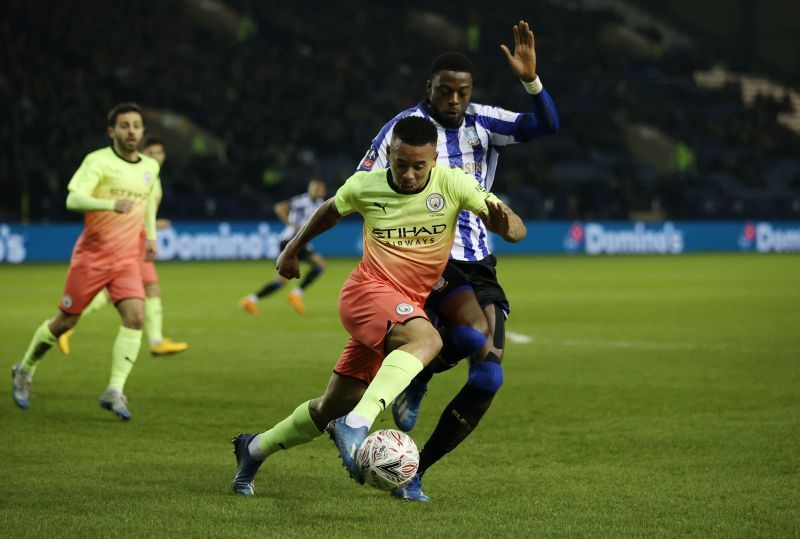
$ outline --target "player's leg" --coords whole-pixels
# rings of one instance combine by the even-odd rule
[[[398,428],[406,432],[410,431],[416,423],[422,399],[427,389],[427,385],[434,373],[446,370],[462,359],[480,350],[487,340],[488,326],[486,318],[466,277],[454,264],[448,264],[438,286],[434,289],[425,307],[431,309],[439,315],[444,327],[440,331],[443,343],[442,351],[434,360],[419,373],[409,385],[395,400],[392,407],[393,417]]]
[[[470,357],[469,377],[466,383],[444,410],[436,427],[420,453],[420,465],[418,474],[422,475],[429,468],[446,454],[454,449],[474,430],[488,409],[495,395],[503,383],[502,361],[504,349],[505,321],[505,312],[498,304],[491,304],[484,308],[489,325],[491,337],[480,352]]]
[[[275,278],[263,286],[257,291],[244,297],[240,301],[240,306],[247,312],[256,316],[259,312],[257,302],[270,295],[283,287],[288,281],[287,279],[277,274],[276,274]]]
[[[153,356],[169,355],[181,352],[189,348],[186,342],[177,342],[163,335],[163,310],[161,296],[161,290],[154,262],[143,262],[141,270],[145,292],[145,331],[149,340],[150,351]]]
[[[323,395],[299,405],[292,414],[263,433],[257,434],[239,434],[232,440],[237,463],[237,470],[231,486],[234,493],[249,496],[253,494],[253,484],[256,473],[266,458],[281,450],[285,450],[311,441],[319,436],[329,421],[346,413],[358,402],[366,387],[366,381],[341,375],[334,372]]]
[[[24,410],[28,409],[32,379],[39,362],[50,348],[57,343],[58,337],[70,330],[75,326],[80,318],[80,314],[69,314],[59,309],[52,319],[44,321],[36,330],[30,343],[21,361],[12,367],[12,396],[18,407]]]
[[[110,303],[110,299],[106,290],[101,290],[92,300],[86,308],[81,313],[81,317],[85,317],[101,309]],[[74,329],[71,328],[58,337],[58,346],[61,352],[65,355],[70,355],[70,338],[74,333]]]
[[[355,460],[355,453],[367,435],[369,429],[379,414],[441,350],[441,336],[426,317],[408,319],[403,323],[397,323],[390,329],[385,341],[385,348],[388,353],[361,399],[351,412],[328,425],[328,430],[338,449],[343,462],[351,477],[360,483],[364,482]]]
[[[107,286],[111,300],[113,301],[121,317],[121,324],[112,348],[111,369],[108,386],[100,399],[100,406],[115,413],[121,419],[127,421],[132,417],[127,407],[127,398],[124,393],[124,387],[128,377],[138,357],[141,345],[145,315],[144,299],[145,295],[139,259],[132,259],[117,270]]]
[[[56,344],[59,337],[76,325],[84,309],[103,287],[108,277],[107,271],[100,262],[84,258],[71,261],[58,311],[53,318],[44,322],[37,328],[21,361],[12,367],[13,386],[12,397],[20,408],[27,409],[29,405],[29,396],[33,376],[39,362],[50,348]]]
[[[292,290],[287,298],[290,304],[302,315],[306,310],[302,300],[304,294],[304,290],[314,282],[324,271],[324,259],[307,245],[300,254],[300,260],[310,263],[311,267],[305,274],[299,285]]]

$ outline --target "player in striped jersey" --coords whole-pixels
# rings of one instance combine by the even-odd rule
[[[326,189],[325,183],[321,179],[315,178],[308,183],[307,192],[278,203],[274,205],[274,211],[281,221],[286,225],[281,235],[280,249],[283,250],[288,243],[316,210],[321,206],[325,199]],[[315,252],[312,245],[308,244],[299,254],[300,260],[311,264],[311,268],[306,274],[301,283],[291,291],[287,298],[290,304],[302,315],[305,311],[305,307],[302,301],[304,290],[320,276],[324,270],[324,260],[322,256]],[[256,292],[243,297],[240,301],[240,306],[247,312],[254,315],[259,313],[257,302],[261,299],[271,294],[284,286],[289,281],[277,273],[275,278]]]
[[[471,352],[468,381],[444,411],[436,428],[422,450],[419,474],[409,486],[393,493],[406,499],[428,501],[421,488],[421,477],[429,467],[462,442],[476,426],[490,405],[503,380],[502,362],[504,342],[504,321],[510,310],[509,303],[496,277],[496,262],[485,226],[480,219],[468,212],[459,214],[455,242],[440,287],[431,294],[426,307],[433,308],[446,319],[450,330],[443,334],[445,346],[439,360],[424,370],[394,402],[393,413],[397,426],[407,431],[414,427],[421,401],[433,372],[443,369]],[[527,113],[512,112],[498,107],[470,102],[473,86],[474,66],[467,57],[459,53],[444,53],[432,62],[431,77],[426,86],[428,99],[400,113],[382,128],[359,165],[358,170],[373,170],[387,166],[386,147],[397,121],[408,116],[421,116],[432,120],[438,129],[438,164],[462,169],[474,176],[476,182],[489,191],[492,187],[500,151],[506,146],[558,132],[559,122],[554,104],[537,75],[534,36],[527,22],[521,20],[513,28],[515,46],[513,54],[506,45],[500,45],[513,74],[517,76],[530,97],[532,111]],[[484,344],[475,335],[489,335]]]

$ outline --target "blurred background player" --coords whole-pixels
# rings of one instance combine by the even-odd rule
[[[325,201],[326,185],[321,179],[315,178],[309,181],[306,192],[274,205],[274,211],[281,221],[286,225],[281,235],[280,248],[281,252],[302,226],[310,217]],[[303,314],[306,310],[302,299],[304,290],[320,276],[324,270],[324,258],[315,252],[311,244],[306,244],[298,255],[299,260],[310,263],[311,267],[299,285],[290,292],[287,299],[297,312]],[[249,313],[255,315],[259,313],[257,302],[261,299],[280,289],[289,281],[277,272],[275,278],[263,286],[260,290],[241,299],[239,304]]]
[[[187,343],[174,341],[168,337],[163,337],[163,311],[160,286],[154,260],[148,260],[143,256],[141,260],[141,273],[146,296],[145,301],[145,317],[144,326],[149,341],[150,351],[153,356],[170,355],[185,351],[189,347]],[[162,140],[156,137],[147,137],[142,145],[142,152],[157,161],[161,170],[166,158],[165,146]],[[94,312],[110,303],[108,291],[104,289],[92,301],[80,315],[84,317]],[[70,338],[75,330],[70,329],[59,337],[58,342],[59,349],[67,356],[70,352]],[[153,185],[153,195],[157,211],[163,197],[160,173]],[[169,219],[156,219],[156,226],[159,231],[172,226]],[[147,239],[144,229],[142,235],[142,246]]]
[[[141,274],[141,260],[143,256],[152,261],[157,254],[154,188],[159,172],[159,162],[137,151],[144,132],[144,123],[141,109],[134,103],[122,103],[112,108],[107,118],[107,133],[112,141],[111,146],[88,154],[69,183],[66,204],[70,210],[84,213],[84,228],[74,247],[62,298],[55,316],[38,327],[21,361],[12,367],[12,398],[23,411],[29,407],[29,392],[38,363],[63,333],[74,327],[86,306],[105,287],[123,320],[112,349],[111,374],[107,388],[100,398],[100,405],[124,420],[132,419],[123,390],[128,376],[139,354],[145,313],[144,301],[145,295]],[[143,254],[141,236],[143,223],[147,234]]]
[[[479,423],[503,382],[504,321],[510,310],[508,300],[496,277],[496,259],[492,254],[485,225],[473,215],[463,211],[458,221],[455,242],[443,278],[431,294],[426,308],[434,308],[447,322],[448,330],[443,333],[444,346],[440,357],[423,370],[395,400],[392,410],[396,424],[404,431],[410,431],[415,424],[421,402],[433,373],[446,368],[459,359],[470,355],[468,381],[445,409],[432,435],[421,450],[419,472],[408,486],[392,493],[397,496],[414,501],[429,501],[421,486],[421,478],[427,469],[462,442]],[[505,44],[501,47],[513,74],[519,78],[530,99],[532,112],[520,113],[471,102],[475,70],[472,61],[463,54],[453,52],[445,53],[434,59],[426,88],[428,96],[424,102],[401,113],[383,127],[357,169],[368,170],[387,166],[386,148],[396,121],[407,116],[421,116],[432,119],[438,130],[438,161],[440,165],[461,168],[473,175],[476,181],[488,191],[492,188],[499,153],[503,147],[558,132],[559,122],[556,108],[537,75],[534,36],[526,21],[513,25],[514,49],[513,54]]]

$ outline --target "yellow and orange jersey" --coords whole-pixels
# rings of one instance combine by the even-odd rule
[[[123,214],[112,211],[86,211],[84,219],[84,229],[75,246],[74,256],[83,255],[100,257],[107,256],[114,258],[139,257],[141,250],[140,234],[145,221],[145,213],[149,204],[153,204],[154,188],[158,180],[159,166],[157,161],[139,152],[139,160],[134,163],[124,160],[114,152],[111,146],[93,152],[87,155],[69,183],[68,188],[70,192],[78,193],[98,199],[114,201],[121,199],[129,199],[134,201],[134,209],[128,213]]]
[[[455,237],[460,210],[465,209],[477,214],[487,213],[486,199],[498,200],[475,181],[473,177],[459,169],[435,166],[426,185],[419,191],[412,193],[399,192],[392,181],[390,168],[353,174],[336,193],[335,200],[337,210],[342,216],[358,211],[364,218],[363,258],[356,271],[368,278],[377,278],[390,284],[422,304],[444,269]]]

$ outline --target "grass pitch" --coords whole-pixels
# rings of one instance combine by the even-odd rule
[[[256,478],[256,497],[246,500],[228,494],[235,465],[229,440],[234,433],[264,430],[290,413],[298,403],[321,393],[346,338],[336,311],[336,295],[355,260],[336,260],[306,295],[307,315],[297,315],[285,301],[285,290],[263,302],[260,317],[245,315],[236,300],[272,277],[271,262],[160,264],[166,335],[190,342],[191,350],[170,358],[151,358],[144,347],[126,389],[134,419],[125,425],[96,405],[108,377],[110,348],[119,322],[113,308],[90,315],[78,325],[69,358],[53,349],[43,361],[34,381],[30,411],[22,412],[11,401],[9,379],[0,391],[0,536],[326,536],[339,537],[636,536],[763,537],[800,536],[800,256],[715,255],[674,257],[504,257],[498,271],[513,305],[504,367],[507,380],[482,424],[464,444],[426,473],[424,488],[434,501],[428,505],[403,502],[348,480],[331,442],[324,438],[272,457]],[[0,335],[6,372],[20,358],[37,324],[54,313],[65,275],[65,265],[0,266]],[[447,402],[465,381],[466,367],[462,365],[433,379],[413,436],[422,447]],[[391,414],[381,415],[375,428],[392,426]]]

